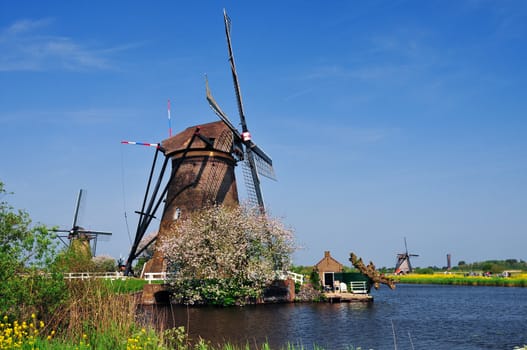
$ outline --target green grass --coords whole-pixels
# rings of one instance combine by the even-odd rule
[[[113,280],[104,280],[104,282],[109,289],[111,291],[117,294],[132,293],[139,292],[143,290],[144,285],[148,283],[148,282],[142,279],[132,278],[128,278],[123,280],[119,279]]]

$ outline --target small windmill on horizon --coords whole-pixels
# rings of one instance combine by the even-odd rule
[[[83,242],[82,243],[92,256],[96,256],[97,240],[99,235],[104,235],[109,236],[113,233],[105,231],[100,231],[88,230],[83,227],[79,225],[79,215],[81,206],[86,195],[86,190],[80,189],[76,202],[72,226],[70,229],[53,229],[54,232],[66,233],[68,235],[58,235],[58,238],[67,246],[69,246],[75,241]],[[66,238],[70,241],[67,243],[62,239]]]
[[[406,237],[404,239],[405,249],[405,253],[401,253],[397,254],[397,260],[395,268],[395,274],[405,274],[413,272],[412,265],[411,267],[410,257],[417,257],[420,255],[414,254],[410,254],[409,255],[407,246]]]

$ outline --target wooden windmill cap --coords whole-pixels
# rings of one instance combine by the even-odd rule
[[[221,157],[234,161],[231,154],[232,146],[232,131],[227,127],[223,121],[218,121],[200,125],[192,126],[177,134],[169,138],[162,141],[161,146],[165,151],[165,155],[175,158],[187,151],[185,157],[201,156],[205,155]],[[211,141],[215,145],[212,148],[204,141],[198,137],[193,137],[198,133]],[[187,147],[192,141],[190,148]],[[222,143],[220,140],[227,141]]]

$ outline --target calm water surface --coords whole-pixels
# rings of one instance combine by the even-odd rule
[[[395,349],[393,328],[398,349],[512,349],[516,346],[527,344],[527,288],[402,285],[398,285],[395,291],[384,288],[371,292],[376,300],[372,303],[351,303],[331,304],[327,303],[260,305],[237,308],[192,308],[176,307],[161,309],[155,314],[158,320],[162,319],[165,327],[184,325],[189,329],[191,338],[205,338],[215,344],[227,341],[237,344],[259,344],[268,341],[274,349],[289,344],[302,345],[304,349],[313,349],[313,343],[326,349],[346,349],[359,346],[363,349]]]

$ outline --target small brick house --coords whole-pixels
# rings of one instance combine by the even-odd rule
[[[343,272],[343,265],[331,256],[330,251],[325,251],[324,256],[315,266],[319,274],[320,280],[323,286],[329,286],[333,289],[334,279],[334,274]]]

